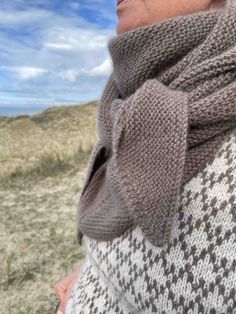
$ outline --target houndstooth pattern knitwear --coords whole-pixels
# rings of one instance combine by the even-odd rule
[[[132,228],[120,236],[110,241],[97,241],[86,236],[82,239],[86,249],[86,259],[83,271],[77,279],[70,296],[65,314],[152,314],[236,314],[236,127],[225,140],[217,152],[214,160],[210,162],[187,183],[181,189],[178,209],[174,216],[169,242],[161,247],[154,246],[147,240],[138,226]]]
[[[227,0],[224,8],[189,14],[172,18],[137,28],[111,38],[108,45],[113,64],[113,71],[109,77],[99,104],[97,115],[97,126],[99,139],[90,157],[87,176],[78,203],[78,239],[84,234],[94,239],[108,241],[121,235],[133,226],[139,226],[148,240],[155,246],[161,246],[168,242],[173,224],[173,218],[176,212],[181,187],[185,184],[210,160],[214,159],[216,152],[228,134],[236,125],[236,0]]]

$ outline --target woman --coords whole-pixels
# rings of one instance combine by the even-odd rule
[[[125,0],[116,7],[119,20],[116,36],[111,39],[108,46],[113,63],[113,71],[106,84],[99,106],[97,118],[99,141],[91,154],[86,181],[82,190],[78,206],[78,237],[86,246],[87,254],[83,270],[78,277],[79,270],[57,285],[57,292],[61,287],[64,291],[60,296],[66,314],[77,313],[233,313],[236,309],[236,84],[236,0],[230,0],[129,0]]]

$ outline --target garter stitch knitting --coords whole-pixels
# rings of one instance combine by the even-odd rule
[[[96,240],[108,241],[120,236],[134,225],[139,226],[147,239],[155,246],[162,246],[169,241],[174,216],[176,212],[181,188],[185,184],[204,167],[207,161],[213,160],[217,151],[236,124],[236,0],[227,0],[224,8],[190,14],[169,19],[132,30],[111,38],[108,45],[113,64],[113,71],[109,77],[99,104],[97,119],[97,124],[99,139],[92,152],[89,163],[87,176],[78,203],[78,236],[81,241],[82,233]]]

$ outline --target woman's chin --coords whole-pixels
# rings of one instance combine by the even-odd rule
[[[116,33],[119,34],[126,32],[132,29],[132,27],[129,22],[122,21],[122,19],[120,19],[116,27]]]
[[[133,21],[132,19],[132,23],[130,19],[120,18],[117,24],[116,29],[116,33],[119,34],[132,30],[147,24],[144,20],[137,20],[136,24],[134,19]]]

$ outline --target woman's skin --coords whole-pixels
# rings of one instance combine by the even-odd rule
[[[70,295],[71,291],[76,280],[79,276],[81,272],[83,267],[83,262],[75,271],[71,273],[66,277],[56,284],[54,287],[55,292],[60,301],[60,304],[57,314],[64,314],[65,312],[66,305]]]
[[[129,1],[122,3],[117,7],[116,12],[119,19],[117,24],[116,29],[117,34],[121,33],[149,24],[158,22],[162,20],[177,16],[189,14],[200,11],[215,9],[223,6],[225,1],[226,0],[129,0]]]
[[[127,31],[166,19],[177,16],[189,14],[200,11],[220,8],[220,7],[224,6],[225,0],[130,0],[116,8],[116,13],[119,18],[116,29],[117,34],[119,34]],[[83,265],[82,263],[77,270],[56,284],[54,288],[57,295],[60,301],[60,306],[57,314],[65,314],[65,307],[69,297],[71,290],[81,271]]]

